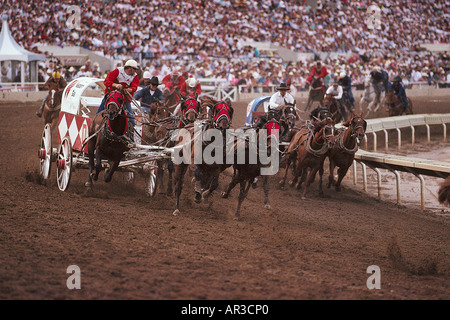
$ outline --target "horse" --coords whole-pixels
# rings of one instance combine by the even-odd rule
[[[331,140],[334,135],[334,127],[335,121],[328,116],[323,122],[323,125],[317,133],[311,132],[301,137],[298,143],[296,162],[296,169],[294,179],[294,183],[301,177],[296,187],[298,189],[300,189],[303,182],[306,178],[306,184],[302,193],[302,199],[305,199],[307,189],[314,179],[318,170],[320,175],[319,186],[319,195],[323,196],[322,182],[323,174],[323,164],[326,157],[331,146]],[[310,170],[308,175],[308,169]]]
[[[110,167],[105,173],[104,182],[110,182],[114,173],[117,169],[124,153],[130,149],[130,139],[128,136],[128,123],[126,110],[122,91],[111,91],[108,95],[105,106],[105,110],[97,114],[94,118],[89,127],[89,141],[88,145],[89,169],[88,181],[86,183],[86,187],[92,187],[92,181],[97,181],[99,173],[102,169],[102,159],[108,160]],[[94,156],[97,164],[94,166]],[[93,174],[94,167],[96,169]]]
[[[438,192],[438,201],[442,204],[449,206],[450,206],[450,177],[447,177],[440,185]]]
[[[323,106],[326,107],[330,111],[332,119],[337,123],[338,123],[342,121],[346,121],[347,115],[349,110],[347,110],[345,105],[341,105],[342,108],[338,107],[338,102],[334,99],[332,95],[326,94],[325,95],[323,102]]]
[[[190,123],[192,123],[199,118],[200,114],[200,103],[197,99],[195,95],[191,93],[181,101],[180,108],[181,114],[181,118],[179,126],[180,128],[185,126]]]
[[[366,75],[364,82],[364,90],[359,103],[360,111],[361,112],[363,112],[363,105],[367,104],[367,110],[365,116],[366,118],[372,110],[373,108],[373,112],[377,112],[379,108],[384,100],[386,94],[380,93],[380,97],[378,101],[377,99],[377,95],[375,87],[372,82],[371,76],[370,75]]]
[[[316,78],[312,83],[309,90],[308,96],[308,100],[305,108],[304,111],[308,111],[310,109],[314,102],[319,102],[322,107],[323,105],[323,100],[325,92],[323,85],[322,79],[320,78]]]
[[[329,111],[327,110],[325,111],[319,111],[316,118],[312,119],[312,121],[304,121],[301,127],[296,126],[291,130],[292,134],[289,145],[285,150],[282,157],[285,159],[285,172],[282,178],[279,183],[280,188],[284,188],[287,177],[287,173],[292,162],[293,166],[293,171],[295,176],[296,166],[297,150],[301,142],[303,142],[304,138],[311,133],[315,133],[319,131],[321,127],[325,124],[329,115]],[[291,181],[290,184],[292,185],[297,181]]]
[[[49,93],[48,97],[45,103],[43,112],[43,116],[45,124],[49,123],[51,126],[51,128],[54,128],[59,118],[59,112],[61,108],[61,103],[63,90],[60,90],[56,88],[50,90]]]
[[[176,119],[171,117],[169,109],[159,101],[153,103],[150,107],[153,113],[149,115],[149,122],[142,125],[142,144],[145,145],[169,146],[170,142],[170,131],[176,127]],[[168,195],[172,194],[172,186],[173,164],[170,159],[166,159],[162,160],[157,160],[157,189],[158,185],[162,189],[164,185],[163,176],[164,178],[164,167],[167,167],[169,175],[168,185],[166,191]]]
[[[280,121],[280,125],[283,129],[280,133],[280,140],[286,142],[290,141],[292,137],[292,131],[295,126],[296,122],[298,118],[295,102],[294,103],[294,104],[287,103],[284,105],[282,115]]]
[[[335,138],[333,146],[329,151],[328,158],[329,156],[329,181],[326,188],[330,188],[334,184],[336,191],[341,191],[341,183],[349,168],[352,165],[354,158],[356,152],[365,135],[367,124],[363,117],[361,112],[359,116],[352,111],[351,119],[342,124],[347,128],[339,130]],[[338,173],[338,178],[336,182],[334,179],[334,168],[339,166]]]
[[[201,122],[200,132],[195,131],[196,128],[193,123],[186,125],[180,133],[184,133],[182,139],[176,138],[175,147],[190,146],[190,154],[182,154],[187,161],[181,161],[174,165],[174,178],[176,205],[173,215],[178,215],[180,212],[180,197],[184,180],[184,176],[188,166],[194,175],[194,185],[195,196],[194,200],[196,203],[207,202],[209,196],[218,186],[218,179],[221,172],[232,165],[225,162],[226,151],[226,135],[225,130],[229,128],[232,120],[233,111],[232,107],[226,104],[225,101],[214,101],[216,102],[211,109],[209,119]],[[211,147],[212,141],[199,140],[199,137],[203,137],[208,133],[208,129],[219,129],[213,132],[220,132],[222,145],[223,156],[217,163],[214,158],[212,163],[207,163],[202,155],[202,163],[195,163],[196,157],[196,152],[200,152],[203,155],[205,148]],[[215,144],[220,142],[214,140]],[[195,147],[194,144],[201,144]],[[196,150],[199,146],[201,150]]]
[[[271,151],[271,144],[273,140],[278,141],[279,136],[280,124],[277,120],[273,118],[266,122],[264,129],[267,129],[265,137],[263,137],[259,129],[257,133],[257,141],[259,141],[255,149],[250,147],[250,142],[246,139],[245,141],[239,140],[234,143],[233,147],[229,152],[233,152],[234,163],[233,165],[234,173],[233,177],[227,188],[222,194],[222,198],[228,198],[229,194],[238,183],[240,184],[240,190],[238,198],[238,205],[236,210],[234,219],[237,220],[240,218],[240,211],[242,203],[248,194],[251,185],[253,185],[255,179],[261,175],[261,169],[269,165],[264,165],[259,161],[254,164],[250,164],[250,152],[256,152],[257,155],[261,150],[257,147],[261,144],[260,139],[265,139],[266,149],[264,152]],[[271,208],[269,197],[269,190],[268,175],[264,175],[263,181],[264,199],[265,208],[270,210]],[[243,150],[245,153],[244,163],[239,163],[238,158],[239,150]]]
[[[388,90],[385,101],[387,108],[387,109],[389,116],[397,116],[401,115],[405,113],[406,115],[406,106],[402,103],[401,103],[396,95],[395,96],[394,90]],[[407,98],[409,102],[409,108],[412,115],[413,112],[413,106],[412,102],[410,98]]]

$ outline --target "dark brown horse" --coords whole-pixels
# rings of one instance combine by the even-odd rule
[[[272,150],[272,142],[274,141],[278,144],[280,125],[278,121],[274,119],[270,119],[265,125],[264,130],[259,130],[256,135],[256,140],[258,143],[251,149],[249,140],[239,140],[234,143],[233,147],[229,152],[233,153],[234,162],[233,166],[235,174],[233,176],[232,180],[225,191],[222,194],[222,198],[228,198],[229,194],[238,183],[240,184],[240,190],[238,198],[238,205],[235,214],[235,218],[236,220],[240,218],[240,211],[242,203],[248,194],[249,190],[255,179],[260,176],[262,168],[270,166],[267,164],[263,164],[258,157],[256,163],[251,163],[251,154],[249,153],[255,152],[254,156],[257,156],[264,152],[270,157]],[[264,203],[266,209],[271,209],[269,198],[269,189],[268,176],[266,173],[263,177]],[[261,143],[260,139],[265,139],[261,142],[265,144],[264,149],[260,150]],[[244,155],[243,161],[238,158],[239,153]],[[278,150],[277,146],[274,147]]]
[[[307,135],[302,136],[299,140],[299,144],[297,149],[296,168],[294,179],[294,184],[300,176],[300,180],[297,185],[297,189],[300,189],[302,184],[306,178],[306,184],[302,193],[302,199],[304,199],[308,188],[313,181],[318,170],[320,175],[319,186],[319,196],[323,195],[322,183],[323,173],[323,164],[326,157],[331,146],[331,139],[334,135],[334,120],[330,118],[325,118],[324,124],[318,132],[311,132]]]
[[[169,81],[163,90],[163,95],[165,103],[165,106],[172,112],[174,111],[176,106],[181,102],[182,98],[182,96],[178,88],[170,82]]]
[[[440,187],[438,191],[438,199],[440,203],[445,205],[450,206],[450,177],[447,177],[440,185]]]
[[[218,186],[218,179],[221,172],[231,165],[226,164],[226,136],[225,129],[229,128],[233,113],[232,108],[223,101],[218,101],[211,110],[211,115],[209,120],[205,122],[196,122],[197,126],[191,123],[176,133],[182,138],[174,137],[175,143],[175,148],[181,148],[180,155],[176,161],[174,171],[174,178],[176,202],[176,207],[173,213],[175,215],[180,214],[180,197],[186,171],[189,166],[194,175],[195,202],[207,202],[209,196]],[[222,150],[222,156],[217,159],[212,155],[211,159],[207,159],[203,156],[205,150],[218,145]],[[206,137],[212,132],[217,135],[210,140]],[[201,161],[197,160],[200,154]],[[212,131],[208,129],[216,129],[218,130]]]
[[[311,108],[314,102],[319,102],[320,105],[323,106],[323,101],[325,92],[321,78],[316,78],[312,83],[309,90],[308,96],[308,100],[304,110],[307,111]]]
[[[129,139],[127,134],[128,126],[127,116],[124,105],[123,93],[118,91],[113,91],[108,94],[105,106],[105,110],[97,114],[94,118],[89,128],[89,137],[91,137],[88,144],[89,166],[89,176],[85,186],[92,187],[92,181],[97,181],[99,173],[102,169],[102,159],[108,160],[110,167],[105,173],[104,182],[110,182],[114,173],[117,169],[125,151],[129,150]],[[96,161],[94,166],[94,157]],[[95,167],[95,174],[93,172]]]
[[[43,112],[43,116],[45,124],[50,123],[52,130],[55,126],[58,121],[59,117],[59,112],[61,108],[61,104],[63,89],[53,88],[49,90],[49,94],[44,106]]]
[[[393,90],[388,90],[386,94],[386,97],[385,101],[387,108],[387,109],[389,116],[398,116],[404,114],[406,114],[406,108],[405,104],[401,103],[396,95],[395,95]],[[412,115],[413,112],[413,106],[412,102],[410,98],[407,98],[409,102],[409,108]]]
[[[341,191],[341,183],[349,168],[353,164],[354,156],[359,147],[360,144],[365,135],[365,131],[368,123],[363,119],[362,114],[358,115],[352,113],[352,118],[342,124],[348,128],[346,128],[339,131],[335,138],[333,146],[329,151],[329,181],[327,187],[329,188],[334,184],[336,191]],[[336,182],[334,179],[334,170],[337,165],[338,169],[338,178]]]

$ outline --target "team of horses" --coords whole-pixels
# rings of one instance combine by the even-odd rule
[[[235,213],[235,219],[239,219],[242,202],[247,196],[251,186],[255,186],[257,179],[262,176],[265,208],[270,209],[269,192],[269,175],[261,175],[262,169],[274,165],[251,160],[251,152],[277,152],[284,164],[284,172],[278,186],[283,189],[289,172],[293,175],[289,185],[300,190],[304,184],[300,195],[303,200],[306,196],[308,189],[319,172],[319,196],[324,196],[322,184],[325,160],[329,161],[329,174],[327,188],[334,186],[336,191],[341,191],[341,182],[353,162],[354,156],[364,137],[367,124],[362,112],[358,114],[352,109],[343,114],[339,106],[335,105],[332,98],[324,95],[320,103],[323,110],[314,121],[304,121],[299,118],[296,106],[287,104],[283,108],[280,116],[270,112],[261,116],[256,131],[257,141],[264,141],[265,148],[260,150],[262,144],[251,145],[249,139],[240,139],[235,137],[231,144],[227,139],[227,129],[232,128],[233,110],[230,100],[217,100],[208,97],[200,98],[193,95],[183,96],[173,90],[172,92],[165,91],[166,103],[157,102],[150,106],[150,112],[142,117],[142,144],[165,146],[177,149],[186,161],[175,163],[171,159],[158,161],[158,181],[161,191],[164,185],[164,172],[168,171],[167,194],[174,195],[175,204],[173,214],[178,215],[181,211],[180,199],[186,174],[190,173],[194,199],[196,203],[207,202],[210,196],[219,186],[219,177],[228,168],[232,169],[233,174],[230,182],[221,194],[222,198],[228,198],[235,185],[240,185],[237,207]],[[110,163],[104,177],[104,182],[110,182],[125,152],[132,147],[131,134],[122,91],[110,91],[105,99],[105,110],[95,116],[89,128],[89,173],[86,186],[91,187],[103,169],[102,160],[106,160]],[[57,115],[60,96],[57,91],[52,91],[44,111],[45,122],[52,122]],[[212,148],[215,161],[197,161],[195,151],[199,147],[201,152]],[[450,191],[450,180],[446,180],[439,193],[440,201],[449,203]],[[392,92],[386,92],[386,103],[398,104]],[[221,141],[222,150],[214,150],[212,142]],[[183,135],[174,134],[175,129],[183,129]],[[208,136],[209,129],[216,129],[213,137]],[[278,144],[285,141],[283,148]],[[334,172],[337,167],[337,180]],[[245,126],[242,131],[249,130]]]

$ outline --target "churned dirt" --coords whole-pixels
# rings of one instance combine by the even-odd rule
[[[252,189],[242,208],[240,221],[233,220],[237,202],[238,187],[233,191],[229,199],[220,199],[220,193],[231,179],[228,171],[221,176],[219,189],[213,195],[209,204],[194,203],[190,178],[185,180],[181,203],[181,215],[173,216],[174,198],[159,192],[153,199],[145,196],[143,178],[137,177],[132,185],[127,185],[122,172],[115,173],[112,183],[103,183],[103,172],[91,193],[86,192],[84,185],[88,174],[86,169],[74,170],[68,191],[60,192],[56,184],[56,166],[53,162],[50,180],[39,180],[37,155],[44,124],[35,114],[40,103],[0,103],[2,117],[0,133],[2,143],[0,169],[0,299],[150,299],[154,300],[205,299],[307,300],[374,299],[386,300],[419,299],[450,299],[450,216],[422,209],[418,206],[397,206],[394,201],[378,200],[374,192],[364,192],[360,185],[354,186],[350,178],[343,179],[344,190],[339,193],[332,189],[325,189],[325,198],[317,196],[317,178],[304,200],[300,200],[299,191],[287,187],[284,191],[277,188],[282,171],[270,178],[270,193],[271,211],[264,209],[262,188]],[[416,111],[439,113],[448,112],[448,96],[432,102],[427,98],[415,98]],[[77,265],[81,272],[81,290],[68,290],[66,283],[68,278],[67,267]],[[369,266],[380,267],[381,289],[368,290]],[[246,103],[235,103],[234,127],[244,124]],[[395,190],[384,190],[384,194],[395,194]],[[384,110],[375,116],[385,116]]]

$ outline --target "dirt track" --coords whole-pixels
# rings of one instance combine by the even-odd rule
[[[233,221],[238,189],[234,190],[230,199],[221,199],[216,191],[209,206],[193,203],[189,180],[184,183],[180,216],[173,216],[174,199],[163,194],[148,199],[143,192],[143,181],[138,178],[133,186],[126,186],[121,173],[116,174],[110,184],[96,182],[93,194],[87,195],[83,186],[88,170],[78,170],[73,173],[70,187],[65,193],[57,190],[54,163],[49,183],[39,183],[37,154],[44,123],[34,115],[39,104],[4,104],[0,105],[3,118],[0,134],[3,143],[0,176],[2,187],[0,198],[0,299],[227,299],[285,300],[290,299],[450,299],[450,221],[448,216],[439,216],[419,209],[401,208],[392,203],[379,201],[344,183],[345,190],[338,194],[332,189],[325,189],[326,198],[318,198],[315,183],[305,200],[300,200],[298,191],[289,189],[282,191],[276,188],[280,173],[271,179],[270,201],[274,210],[266,211],[262,204],[263,195],[261,188],[250,191],[248,199],[244,202],[241,221]],[[81,268],[81,290],[68,290],[66,268],[75,264]],[[381,289],[369,290],[365,284],[370,275],[366,271],[370,265],[379,265],[381,272]],[[235,126],[243,123],[246,103],[235,105]],[[445,102],[427,104],[427,112],[447,112]],[[224,188],[230,177],[224,174],[219,189]]]

